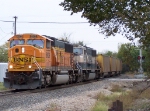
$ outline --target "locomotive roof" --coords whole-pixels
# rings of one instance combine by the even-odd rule
[[[17,36],[21,37],[20,36],[27,34],[32,35],[37,35],[39,34],[29,33],[25,33],[21,34],[17,34],[13,36],[13,37]],[[42,37],[47,39],[51,41],[53,41],[53,39],[47,36],[43,35],[39,35],[39,36],[43,36]],[[11,37],[8,41],[12,38],[12,37]]]
[[[41,35],[49,39],[55,40],[59,40],[57,38],[45,35]]]
[[[74,48],[83,48],[92,50],[96,50],[90,47],[80,45]]]
[[[43,36],[50,39],[55,40],[66,43],[67,44],[71,44],[72,46],[72,44],[66,41],[60,40],[54,37],[46,35],[41,35]]]

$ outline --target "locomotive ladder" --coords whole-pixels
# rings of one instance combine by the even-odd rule
[[[35,57],[31,57],[34,59],[32,59],[34,63],[35,63],[39,70],[39,75],[40,83],[39,86],[40,84],[40,88],[41,90],[42,81],[41,83],[42,79],[42,69],[38,62],[36,61]]]
[[[76,66],[77,68],[80,74],[81,74],[82,70],[82,68],[77,61]]]
[[[35,63],[39,70],[42,69],[41,67],[36,60],[35,57],[31,57],[34,59],[32,59],[34,63]]]
[[[35,63],[39,70],[39,79],[42,79],[42,69],[38,62],[36,61],[35,57],[31,57],[34,59],[32,59],[34,63]],[[41,83],[40,84],[41,86]]]

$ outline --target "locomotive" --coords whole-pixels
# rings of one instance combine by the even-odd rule
[[[9,44],[8,53],[8,68],[6,71],[4,81],[4,85],[6,88],[19,89],[34,89],[53,85],[64,84],[68,84],[80,82],[89,80],[102,78],[105,76],[107,76],[121,73],[121,61],[118,59],[113,59],[112,57],[108,57],[108,58],[103,55],[99,55],[97,56],[96,50],[93,49],[89,47],[83,46],[73,46],[73,44],[59,40],[57,38],[45,35],[41,35],[29,33],[24,33],[26,34],[19,34],[15,35],[8,40]]]

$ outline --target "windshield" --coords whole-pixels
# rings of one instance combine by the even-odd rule
[[[24,44],[25,40],[24,42],[24,39],[20,39],[18,40],[11,40],[10,43],[10,48],[14,46],[19,44],[20,45]]]
[[[32,45],[38,48],[44,48],[44,41],[42,40],[34,40],[32,39],[31,41],[31,39],[27,41],[28,46],[29,45]]]
[[[78,55],[83,54],[83,49],[79,48],[74,48],[73,51],[75,54],[80,54]]]

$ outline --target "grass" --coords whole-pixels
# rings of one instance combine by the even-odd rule
[[[150,88],[149,88],[140,94],[140,98],[146,99],[150,99]]]
[[[140,94],[136,102],[136,104],[133,108],[134,110],[141,109],[139,108],[144,109],[142,108],[146,109],[146,108],[150,109],[150,88],[146,89],[144,92],[140,93]]]
[[[7,89],[4,87],[2,82],[0,82],[0,91],[5,90]]]
[[[102,93],[99,93],[96,97],[97,101],[95,105],[92,109],[92,111],[108,111],[108,110],[112,103],[113,102],[120,96],[121,96],[121,95],[123,91],[118,85],[113,85],[111,91],[114,92],[110,95],[106,95]]]
[[[112,89],[109,91],[116,92],[123,92],[123,89],[118,85],[112,85]]]
[[[57,107],[59,106],[54,103],[53,103],[49,105],[51,106],[49,107],[48,107],[46,111],[61,111],[59,107]]]
[[[97,101],[95,105],[92,109],[92,111],[108,111],[108,109],[112,106],[112,102],[117,101],[115,100],[119,100],[123,102],[123,110],[132,109],[136,109],[133,106],[135,105],[136,107],[135,102],[137,101],[145,99],[150,99],[150,93],[149,95],[150,91],[150,88],[141,93],[140,92],[136,90],[128,91],[123,90],[122,88],[117,85],[113,85],[112,90],[111,88],[112,94],[110,95],[105,95],[101,93],[100,92],[97,96]],[[144,108],[150,106],[150,100],[148,102],[146,101],[142,103],[144,104],[140,103],[139,102],[138,108],[141,107],[139,108]]]
[[[109,108],[107,104],[104,102],[99,101],[96,103],[96,107],[95,105],[92,110],[95,111],[108,111],[108,107]]]

